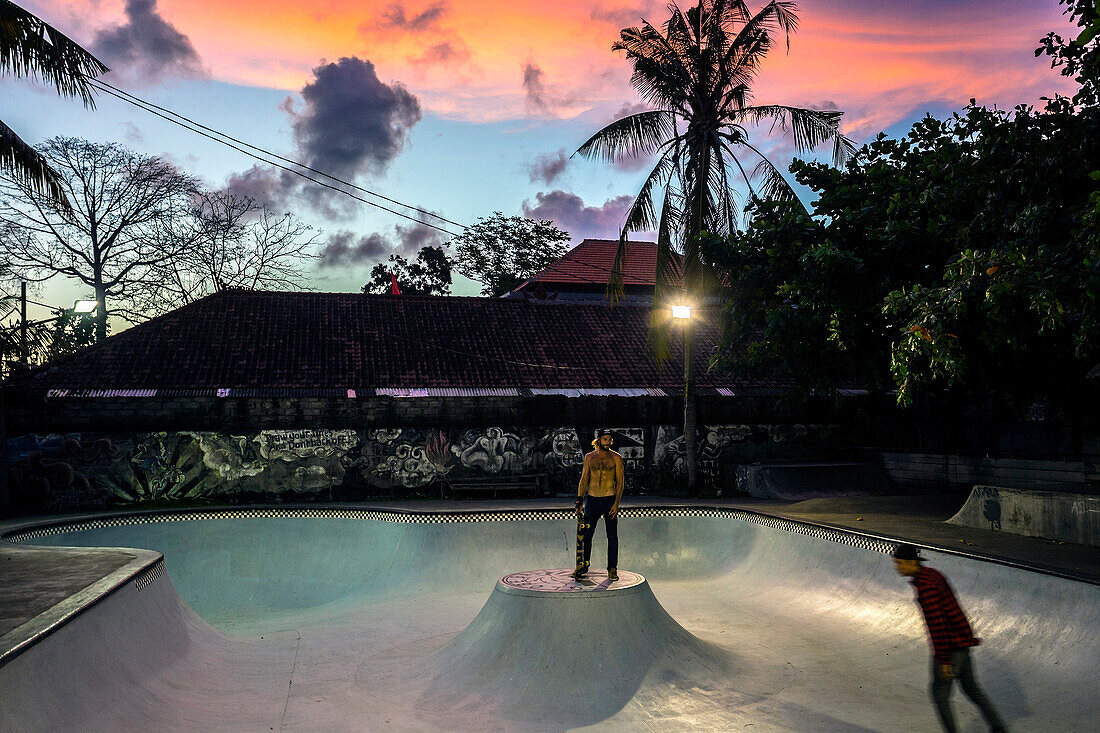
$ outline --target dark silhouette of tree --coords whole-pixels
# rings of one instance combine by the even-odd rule
[[[449,295],[452,282],[452,264],[442,247],[426,246],[419,251],[415,260],[411,262],[399,255],[393,253],[387,262],[376,264],[371,273],[371,278],[362,289],[363,293],[376,294],[390,294],[392,285],[391,275],[397,280],[402,295]]]
[[[465,276],[483,283],[482,295],[496,297],[507,293],[564,255],[568,248],[569,235],[549,221],[539,221],[516,216],[506,217],[497,210],[488,218],[482,217],[451,242],[455,249],[455,269]]]
[[[39,146],[39,152],[58,173],[61,187],[72,205],[64,209],[56,198],[43,194],[20,178],[0,177],[0,232],[13,269],[25,279],[42,281],[60,274],[81,281],[93,291],[96,300],[97,340],[106,338],[108,317],[112,312],[134,323],[147,316],[133,307],[134,299],[158,275],[157,268],[183,251],[187,242],[174,229],[187,218],[190,197],[197,182],[158,157],[139,155],[115,143],[103,144],[72,138],[56,137]]]
[[[188,215],[175,222],[169,230],[177,240],[172,247],[179,251],[176,256],[161,260],[152,266],[153,276],[137,289],[140,294],[135,296],[135,309],[150,315],[166,312],[225,289],[272,290],[307,289],[303,264],[321,256],[310,249],[320,234],[290,213],[276,214],[250,197],[236,195],[226,191],[200,191],[193,194]]]

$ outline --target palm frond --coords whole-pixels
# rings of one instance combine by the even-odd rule
[[[796,149],[800,152],[806,152],[829,140],[840,138],[834,141],[833,164],[840,167],[856,149],[854,143],[839,132],[839,123],[844,113],[838,111],[826,110],[816,110],[779,105],[743,107],[734,118],[755,122],[771,119],[782,131],[791,133]]]
[[[653,205],[652,195],[654,189],[658,186],[666,184],[674,166],[670,150],[666,152],[658,161],[641,187],[626,217],[622,228],[622,232],[637,231],[648,231],[659,225]]]
[[[0,120],[0,171],[21,187],[28,189],[52,199],[62,211],[67,211],[70,207],[60,177],[49,165],[45,157],[25,142],[9,127]]]
[[[751,178],[760,180],[760,198],[781,201],[800,201],[789,183],[778,170],[762,153],[751,146],[745,145],[758,154],[761,159],[754,168],[751,174]]]
[[[108,68],[87,51],[59,31],[9,0],[0,0],[0,71],[26,77],[36,77],[54,86],[60,95],[80,97],[86,106],[94,108],[94,98],[87,79],[107,72]]]
[[[669,305],[675,288],[672,284],[677,275],[683,284],[683,274],[674,252],[672,242],[672,229],[674,225],[671,214],[674,209],[668,189],[662,208],[661,222],[658,230],[656,275],[654,289],[654,307],[651,312],[650,325],[647,335],[647,347],[658,365],[664,364],[670,354],[670,325],[665,306]]]
[[[589,159],[593,158],[613,162],[652,154],[670,137],[675,135],[675,117],[669,112],[660,109],[634,114],[615,121],[600,130],[578,148],[575,153]]]
[[[625,227],[621,232],[616,252],[608,279],[606,294],[611,304],[615,304],[625,295],[625,289],[622,272],[626,264],[628,233]]]

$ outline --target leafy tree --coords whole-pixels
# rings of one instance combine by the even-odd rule
[[[507,293],[564,255],[568,248],[569,235],[547,220],[539,221],[516,216],[506,217],[498,211],[488,218],[482,217],[451,242],[455,249],[455,267],[461,274],[482,283],[482,295],[494,297]]]
[[[415,260],[410,262],[400,255],[392,254],[387,263],[379,263],[371,270],[371,279],[362,289],[363,293],[376,294],[389,294],[391,290],[391,274],[398,282],[402,295],[449,295],[452,281],[452,264],[442,247],[426,246],[419,251]]]
[[[753,15],[744,0],[701,0],[685,13],[673,1],[662,33],[648,22],[623,30],[611,49],[624,52],[634,68],[632,83],[643,99],[655,109],[618,119],[595,134],[576,151],[583,156],[611,161],[657,154],[657,161],[633,203],[620,234],[620,244],[608,287],[613,300],[623,293],[621,273],[628,231],[658,231],[657,298],[663,302],[675,268],[672,250],[682,253],[684,285],[693,294],[712,281],[698,252],[697,236],[703,231],[727,235],[736,231],[739,208],[732,185],[739,178],[755,196],[794,201],[798,198],[776,167],[749,141],[746,126],[768,120],[790,135],[799,153],[832,141],[834,163],[841,164],[855,146],[838,131],[842,112],[814,110],[782,105],[752,105],[752,87],[761,63],[780,33],[788,40],[798,23],[795,2],[773,0]],[[663,191],[659,205],[653,197]]]
[[[160,158],[140,155],[114,143],[101,144],[73,138],[57,137],[43,143],[38,150],[59,174],[62,187],[72,204],[68,210],[18,177],[0,178],[0,233],[14,269],[29,280],[44,280],[59,275],[75,278],[93,290],[97,303],[97,340],[107,338],[108,298],[119,301],[113,312],[135,323],[145,315],[132,307],[134,298],[158,273],[158,267],[180,254],[187,244],[173,229],[187,218],[190,194],[195,190],[196,181]]]
[[[189,215],[178,220],[168,230],[175,239],[176,256],[160,260],[152,265],[153,276],[138,287],[137,310],[149,314],[162,313],[182,306],[213,293],[230,288],[257,290],[305,289],[305,279],[302,264],[321,256],[310,249],[319,235],[290,213],[276,214],[250,197],[236,195],[226,191],[200,191],[192,194]]]
[[[1073,99],[1074,103],[1083,107],[1094,107],[1100,104],[1100,11],[1093,0],[1060,0],[1067,7],[1066,13],[1082,30],[1076,38],[1068,41],[1053,31],[1040,41],[1041,45],[1035,52],[1035,56],[1046,55],[1052,58],[1052,67],[1060,68],[1063,75],[1073,77],[1080,86]]]
[[[783,374],[797,380],[805,391],[831,391],[850,381],[898,389],[903,402],[923,390],[983,391],[991,389],[1022,396],[1073,388],[1097,357],[1100,284],[1095,228],[1083,225],[1081,216],[1088,206],[1090,174],[1100,156],[1100,112],[1074,113],[1055,100],[1043,114],[1022,106],[1010,114],[973,105],[945,122],[926,117],[899,141],[881,136],[858,152],[843,171],[799,160],[791,167],[797,180],[819,194],[813,218],[789,204],[762,206],[745,234],[706,243],[706,255],[730,274],[731,301],[725,311],[727,366]]]
[[[94,108],[94,102],[88,80],[109,70],[102,63],[59,31],[9,0],[0,0],[0,73],[9,73],[23,77],[37,77],[54,87],[61,96],[79,96],[87,108]],[[40,153],[21,139],[12,129],[0,121],[0,171],[39,195],[50,198],[62,209],[68,206],[65,189],[58,175]]]

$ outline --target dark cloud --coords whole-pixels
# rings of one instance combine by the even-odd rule
[[[545,74],[536,64],[529,62],[524,65],[522,85],[526,96],[527,108],[532,112],[542,114],[552,114],[560,107],[571,103],[574,99],[557,94],[543,82]]]
[[[542,80],[544,73],[541,69],[528,62],[524,67],[522,84],[526,94],[528,106],[535,111],[543,113],[551,111],[551,104]]]
[[[652,107],[642,102],[624,102],[620,108],[616,111],[609,122],[624,118],[625,117],[644,112],[651,111]]]
[[[447,2],[435,2],[423,10],[410,16],[401,2],[393,2],[382,13],[380,23],[381,27],[398,28],[412,32],[421,32],[434,28],[440,18],[447,13],[449,6]]]
[[[392,246],[389,240],[377,233],[357,237],[354,233],[346,230],[342,230],[331,235],[325,244],[321,253],[321,267],[360,265],[379,260],[392,251]]]
[[[294,116],[294,135],[300,152],[311,166],[340,177],[349,178],[362,173],[381,174],[403,148],[409,131],[422,118],[419,100],[398,82],[388,86],[380,81],[371,62],[352,57],[314,68],[314,80],[301,89],[305,108]]]
[[[421,55],[409,58],[412,63],[420,65],[435,65],[467,61],[471,55],[467,46],[460,40],[456,40],[441,42],[428,47]]]
[[[127,0],[125,8],[126,22],[118,26],[105,29],[97,33],[90,47],[91,52],[110,66],[112,77],[134,84],[152,84],[167,78],[183,78],[204,77],[208,75],[198,54],[188,38],[160,16],[156,8],[156,0]]]
[[[302,89],[303,104],[297,109],[293,98],[287,98],[279,107],[291,117],[296,147],[291,157],[327,174],[350,181],[367,174],[380,175],[403,149],[410,129],[422,118],[419,100],[398,83],[387,85],[379,80],[371,62],[352,57],[314,68],[314,79]],[[310,207],[318,214],[331,219],[347,219],[359,211],[360,204],[330,188],[312,183],[296,175],[270,167],[255,166],[247,171],[229,176],[226,189],[241,195],[247,195],[276,209],[284,210],[296,202]],[[340,188],[341,184],[325,180],[328,185]]]
[[[541,182],[547,185],[551,184],[563,174],[569,163],[569,159],[564,150],[559,150],[555,153],[550,155],[540,155],[531,163],[526,166],[531,182]]]
[[[256,165],[241,173],[232,173],[227,177],[225,190],[236,195],[249,197],[275,211],[282,211],[286,209],[296,183],[292,175],[271,167]]]
[[[568,232],[575,241],[586,237],[599,238],[612,238],[617,237],[627,213],[633,201],[633,197],[625,195],[609,199],[600,207],[586,206],[579,196],[560,190],[554,190],[547,193],[536,193],[534,206],[528,201],[524,201],[521,206],[524,216],[534,219],[547,219],[553,222],[560,228]]]
[[[124,140],[129,144],[137,146],[145,143],[145,137],[143,131],[131,122],[128,121],[123,123],[124,131]]]
[[[443,233],[438,230],[420,223],[412,223],[407,226],[399,224],[394,227],[398,241],[397,249],[407,256],[415,255],[422,248],[428,246],[441,246],[443,242]]]
[[[607,7],[594,6],[589,13],[592,20],[611,23],[621,28],[640,26],[643,18],[654,22],[658,21],[652,15],[664,4],[655,0],[644,1],[632,5]]]

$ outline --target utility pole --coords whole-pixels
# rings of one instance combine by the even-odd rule
[[[26,281],[21,281],[21,297],[20,306],[21,310],[20,323],[20,337],[21,355],[20,360],[23,365],[27,365],[29,361],[29,353],[27,337],[27,285]]]

